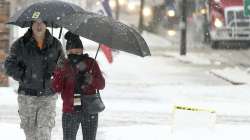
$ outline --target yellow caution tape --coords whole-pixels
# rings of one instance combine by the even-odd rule
[[[205,109],[190,107],[184,106],[175,106],[175,109],[182,110],[196,111],[198,112],[203,111],[213,113],[217,113],[213,110]]]

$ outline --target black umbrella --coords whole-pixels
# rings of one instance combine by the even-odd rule
[[[74,33],[79,35],[83,37],[108,46],[111,48],[123,51],[140,56],[145,57],[143,56],[148,56],[150,55],[150,51],[145,41],[138,32],[134,29],[122,23],[112,19],[112,18],[94,13],[85,11],[86,12],[81,12],[66,16],[60,19],[56,22],[58,25],[67,29]]]
[[[58,27],[58,25],[54,22],[57,20],[58,20],[63,17],[74,13],[83,11],[84,10],[80,7],[74,4],[61,1],[54,0],[52,1],[45,1],[37,2],[26,7],[17,12],[9,19],[8,24],[13,24],[22,27],[30,27],[31,25],[31,21],[38,19],[42,19],[42,20],[47,22],[47,26],[52,27]]]

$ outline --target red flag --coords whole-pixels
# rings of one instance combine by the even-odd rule
[[[110,64],[111,62],[112,64],[113,60],[112,49],[105,45],[101,44],[101,46],[100,46],[102,50],[102,51]]]
[[[112,17],[112,11],[109,4],[109,0],[100,0],[100,1],[102,5],[100,8],[102,8],[97,12],[99,13],[107,16]],[[112,64],[113,60],[112,49],[107,46],[103,44],[100,45],[102,51],[110,64],[111,62]]]

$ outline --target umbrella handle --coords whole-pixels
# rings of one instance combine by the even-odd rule
[[[99,44],[95,57],[95,61],[96,59],[100,49],[101,44]]]
[[[96,59],[98,54],[101,46],[101,44],[99,44],[97,51],[95,55],[95,56],[94,60],[97,60]],[[92,60],[90,71],[91,74],[94,66],[94,61],[93,61]]]
[[[52,28],[51,30],[52,32],[52,37],[53,35],[53,24],[53,22],[51,26],[52,26],[51,28]]]
[[[59,40],[61,38],[62,30],[62,26],[60,29],[59,36]]]

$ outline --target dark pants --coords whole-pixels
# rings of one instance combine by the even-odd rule
[[[97,129],[98,125],[98,114],[90,114],[86,112],[81,111],[81,112],[63,113],[62,119],[63,135],[63,140],[76,140],[76,137],[79,126],[81,123],[83,138],[83,140],[95,140],[96,136]]]

